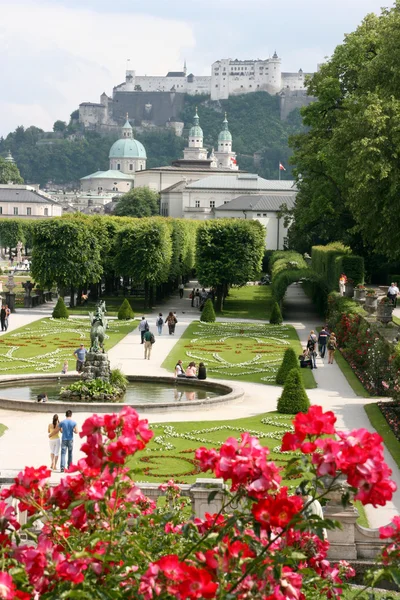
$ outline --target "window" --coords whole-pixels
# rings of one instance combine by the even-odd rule
[[[14,207],[13,209],[13,213],[14,215],[18,215],[18,207]]]
[[[27,207],[27,216],[31,216],[32,212],[32,209],[29,207]]]
[[[216,84],[215,87],[218,88],[218,84]]]
[[[261,217],[261,213],[257,213],[257,217]]]
[[[120,170],[121,166],[119,162],[117,165],[117,170]]]
[[[44,216],[49,216],[48,212],[48,208],[45,208],[44,211]]]
[[[215,200],[210,200],[210,208],[215,208]]]
[[[267,217],[267,213],[263,213],[263,217]]]
[[[132,171],[133,169],[133,164],[129,164],[129,170]]]
[[[195,208],[199,208],[200,206],[200,200],[195,200]]]
[[[224,201],[224,204],[226,204],[230,201]]]

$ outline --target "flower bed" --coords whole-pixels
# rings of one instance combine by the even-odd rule
[[[385,419],[387,423],[398,440],[400,441],[400,401],[394,401],[392,402],[378,402],[377,404]]]

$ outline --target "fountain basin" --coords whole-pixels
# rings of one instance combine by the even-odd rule
[[[170,377],[142,376],[127,376],[129,383],[128,389],[123,402],[77,402],[63,401],[58,398],[58,389],[80,379],[75,375],[45,375],[6,376],[0,379],[0,408],[28,412],[63,413],[66,409],[70,409],[74,412],[105,413],[118,412],[125,406],[131,406],[140,411],[152,412],[157,411],[174,411],[183,407],[187,410],[210,406],[241,399],[244,394],[242,389],[218,382],[193,380]],[[46,392],[49,396],[49,403],[37,403],[36,394]],[[142,401],[140,392],[135,391],[135,386],[143,386]],[[134,391],[130,395],[129,388]]]

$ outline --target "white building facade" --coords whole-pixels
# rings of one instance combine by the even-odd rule
[[[0,217],[36,219],[61,216],[62,212],[62,208],[60,204],[52,199],[50,196],[33,186],[14,184],[8,184],[4,185],[0,185]]]

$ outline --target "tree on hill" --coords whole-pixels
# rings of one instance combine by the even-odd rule
[[[312,78],[307,91],[319,100],[303,110],[304,123],[308,128],[307,132],[293,138],[295,172],[298,179],[299,191],[293,213],[294,222],[289,234],[290,243],[299,250],[303,250],[302,240],[306,240],[307,244],[340,240],[354,247],[354,242],[372,246],[373,250],[393,259],[400,259],[400,247],[393,243],[400,226],[400,215],[398,209],[400,186],[398,151],[400,136],[398,125],[400,113],[400,3],[396,2],[392,9],[383,9],[382,15],[368,14],[356,31],[346,36],[344,43],[336,47],[331,59]]]
[[[67,128],[67,123],[63,121],[59,120],[58,120],[54,122],[53,129],[54,132],[65,132]]]
[[[114,213],[115,216],[144,217],[149,217],[159,214],[159,194],[151,190],[147,187],[142,187],[138,188],[134,188],[122,196],[118,201]]]
[[[9,183],[20,184],[24,183],[24,181],[20,174],[18,167],[13,163],[7,161],[0,157],[0,184],[7,184]]]

